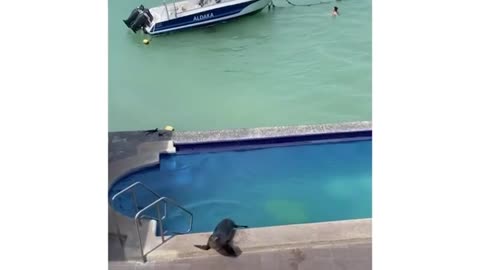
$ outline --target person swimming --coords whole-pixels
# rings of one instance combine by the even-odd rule
[[[339,7],[335,6],[332,12],[332,16],[336,16],[340,15],[338,9],[338,8]]]

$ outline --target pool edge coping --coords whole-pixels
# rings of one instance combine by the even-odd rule
[[[223,142],[240,141],[260,139],[278,138],[287,137],[324,134],[331,133],[351,132],[362,131],[372,131],[372,121],[358,121],[356,122],[346,122],[326,124],[309,125],[287,126],[262,127],[254,128],[225,129],[223,130],[197,131],[188,131],[174,132],[172,139],[175,144],[191,144],[200,143]]]

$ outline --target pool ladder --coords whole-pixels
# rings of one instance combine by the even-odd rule
[[[162,221],[166,218],[167,214],[167,204],[171,204],[188,214],[189,218],[189,227],[187,231],[183,232],[171,232],[174,234],[183,234],[191,232],[193,223],[193,214],[189,211],[180,205],[175,201],[167,197],[163,197],[158,194],[150,188],[144,184],[140,182],[135,182],[135,183],[125,188],[119,192],[115,194],[112,198],[112,202],[116,199],[121,195],[129,191],[131,192],[132,197],[136,212],[135,218],[135,222],[140,246],[140,250],[141,256],[144,262],[146,262],[146,256],[165,242],[165,233],[168,231],[164,231]],[[153,248],[149,251],[145,253],[143,247],[143,243],[142,238],[140,233],[141,219],[150,219],[155,220],[158,222],[160,229],[160,235],[163,242]],[[153,194],[157,199],[142,209],[139,208],[136,193],[134,189],[138,186],[141,187]],[[147,210],[154,207],[158,210],[156,211],[157,217],[154,217],[144,214]],[[160,210],[160,203],[163,203],[164,207],[163,217]]]

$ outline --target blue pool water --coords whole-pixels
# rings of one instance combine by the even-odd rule
[[[132,183],[141,181],[161,195],[174,199],[194,214],[193,232],[203,232],[212,231],[217,223],[225,217],[230,217],[240,224],[257,227],[339,220],[371,217],[372,167],[372,143],[370,139],[350,142],[314,144],[268,148],[254,150],[183,154],[161,156],[160,165],[144,169],[126,176],[115,183],[110,190],[110,197]],[[168,217],[164,223],[167,230],[181,231],[187,228],[187,217],[172,207],[168,209]],[[128,194],[115,200],[112,205],[118,212],[133,217],[135,212],[131,198]],[[155,199],[152,195],[137,188],[137,195],[140,207],[144,207]]]

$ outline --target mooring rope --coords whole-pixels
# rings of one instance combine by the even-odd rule
[[[315,3],[307,4],[296,4],[289,1],[291,0],[286,0],[287,3],[293,6],[310,6],[317,5],[328,4],[334,2],[335,2],[335,0],[333,1],[324,1]]]

